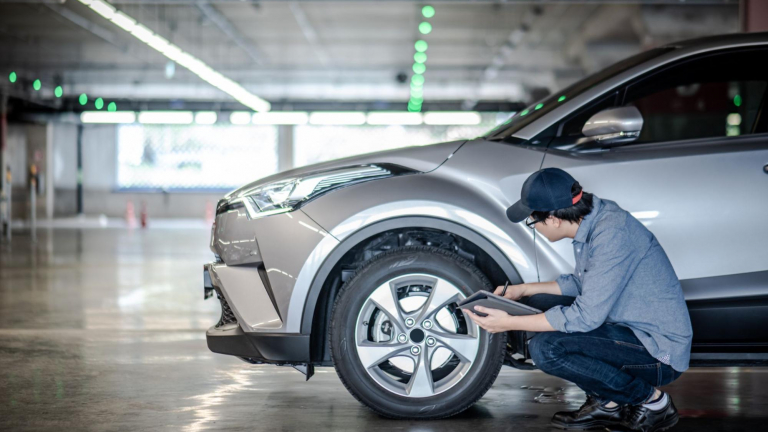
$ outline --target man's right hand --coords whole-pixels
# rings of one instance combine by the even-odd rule
[[[517,301],[522,297],[526,296],[526,284],[519,284],[517,285],[509,285],[504,296],[504,297],[508,299]],[[494,294],[501,295],[502,291],[504,290],[504,286],[499,286],[495,289]]]

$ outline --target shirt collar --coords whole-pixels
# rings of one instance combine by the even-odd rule
[[[577,231],[572,243],[575,242],[586,243],[589,234],[592,230],[597,215],[602,207],[602,200],[593,194],[593,207],[589,214],[586,215],[582,220]]]

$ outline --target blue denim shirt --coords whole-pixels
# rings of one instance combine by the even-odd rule
[[[600,199],[594,196],[592,210],[582,221],[574,238],[575,270],[573,274],[561,275],[557,280],[563,295],[577,297],[570,307],[558,306],[545,312],[546,318],[555,329],[562,332],[588,332],[605,323],[619,324],[630,328],[652,356],[680,372],[685,371],[689,365],[692,336],[690,318],[679,281],[665,252],[653,234],[639,221],[612,201]]]

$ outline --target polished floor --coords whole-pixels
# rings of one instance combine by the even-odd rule
[[[527,372],[504,368],[494,387],[476,406],[454,418],[438,421],[392,421],[370,412],[345,391],[332,368],[321,368],[308,383],[299,372],[285,367],[249,365],[237,359],[208,352],[203,332],[218,319],[218,301],[202,299],[202,264],[212,258],[206,247],[208,230],[165,224],[145,230],[114,228],[75,228],[39,230],[34,245],[27,233],[17,233],[10,244],[0,242],[0,431],[50,430],[60,431],[229,430],[284,431],[449,431],[468,430],[549,431],[549,419],[554,411],[577,408],[584,399],[575,386],[537,371]],[[675,431],[755,431],[768,429],[768,369],[692,369],[667,388],[683,416]]]

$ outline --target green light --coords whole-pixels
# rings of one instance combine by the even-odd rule
[[[734,105],[738,107],[740,107],[742,103],[742,98],[741,96],[737,94],[734,98],[733,101]]]
[[[541,104],[538,104],[535,106],[535,110],[537,110],[543,107],[543,103],[539,103]]]
[[[428,48],[428,44],[426,41],[422,40],[417,40],[414,45],[417,52],[425,52]]]
[[[427,56],[425,53],[421,52],[418,52],[414,54],[414,60],[418,63],[423,63],[427,60]]]
[[[84,93],[80,95],[78,99],[80,104],[83,105],[84,105],[87,103],[88,99],[87,95]]]
[[[413,75],[411,79],[412,85],[415,84],[419,86],[422,86],[424,83],[425,79],[423,75]]]
[[[426,68],[426,66],[422,63],[414,63],[412,68],[415,73],[418,74],[422,74],[425,72]]]
[[[421,33],[425,35],[430,33],[432,30],[432,25],[428,22],[423,22],[421,23],[420,23],[418,28]]]
[[[95,108],[99,110],[103,108],[104,104],[104,102],[102,98],[97,98],[95,101]]]
[[[116,103],[114,102],[110,102],[107,109],[109,112],[113,112],[117,110]]]
[[[565,100],[567,98],[565,97],[567,96],[563,95],[558,98],[557,102],[561,102]]]
[[[39,91],[41,88],[41,81],[38,79],[37,79],[33,82],[33,86],[34,90]]]
[[[57,86],[54,91],[54,95],[58,98],[60,98],[63,94],[63,90],[61,86]]]
[[[525,109],[527,110],[523,110],[520,114],[521,117],[527,115],[529,112],[529,110]]]
[[[11,83],[15,83],[17,80],[17,74],[15,72],[11,72],[9,76],[9,80]]]
[[[412,97],[419,97],[419,98],[423,97],[423,90],[421,89],[411,89],[411,91],[410,93]]]
[[[424,99],[421,97],[412,96],[410,100],[411,102],[419,104],[422,104]]]
[[[422,8],[422,15],[426,18],[430,18],[434,16],[435,14],[435,10],[433,6],[427,5]]]

